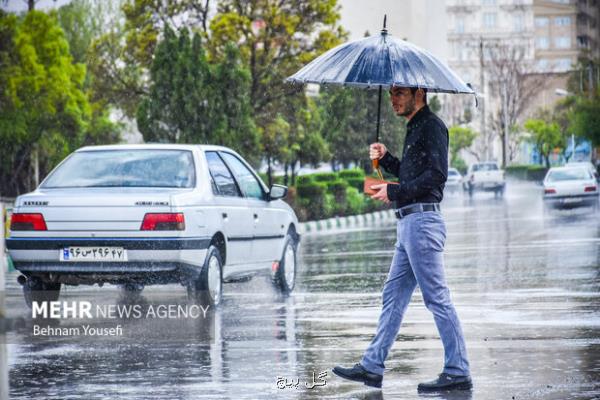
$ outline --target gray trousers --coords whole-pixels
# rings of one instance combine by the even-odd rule
[[[383,291],[383,306],[375,336],[364,354],[360,364],[369,371],[383,376],[384,370],[384,362],[396,338],[405,312],[415,289],[418,284],[422,293],[425,305],[432,313],[444,347],[445,357],[443,372],[456,375],[470,375],[469,366],[464,338],[458,317],[451,300],[445,277],[443,261],[443,252],[446,236],[446,228],[441,213],[434,211],[426,211],[410,214],[397,221],[397,241],[395,245],[395,252]]]

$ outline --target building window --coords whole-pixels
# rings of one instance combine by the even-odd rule
[[[569,58],[560,58],[562,59],[557,59],[554,64],[555,68],[554,69],[558,71],[566,71],[571,69],[572,64],[572,60]]]
[[[525,27],[524,26],[524,20],[523,15],[519,14],[514,16],[513,21],[514,30],[518,32],[520,32],[524,31]]]
[[[463,33],[464,31],[464,18],[460,17],[456,19],[456,27],[455,29],[457,33]]]
[[[549,22],[549,18],[547,17],[536,17],[535,19],[535,23],[536,27],[544,27],[548,26]]]
[[[536,40],[536,48],[539,49],[548,49],[549,47],[549,41],[548,37],[537,37]]]
[[[554,24],[558,26],[567,26],[571,24],[571,17],[569,16],[562,16],[560,17],[555,17],[554,20]]]
[[[494,28],[496,25],[496,13],[484,13],[483,16],[483,24],[485,28]]]
[[[571,38],[567,36],[562,36],[560,37],[556,37],[554,43],[555,41],[555,47],[558,48],[563,49],[572,47],[571,46]]]
[[[538,71],[548,71],[549,61],[548,59],[538,59],[536,65],[537,63],[537,67]]]

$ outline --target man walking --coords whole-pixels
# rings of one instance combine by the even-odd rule
[[[439,203],[442,199],[448,166],[448,133],[444,124],[427,106],[426,91],[422,89],[399,87],[392,87],[390,91],[392,106],[397,115],[405,117],[408,121],[402,161],[391,155],[383,144],[375,143],[370,145],[370,159],[377,159],[382,167],[399,178],[399,184],[385,184],[371,186],[378,191],[371,197],[385,202],[395,201],[397,222],[397,241],[388,276],[383,289],[383,306],[375,336],[360,361],[352,368],[337,366],[332,371],[342,378],[362,382],[368,386],[381,387],[384,370],[384,362],[397,336],[403,317],[415,289],[418,284],[426,306],[432,313],[444,347],[445,355],[443,372],[435,380],[418,384],[418,391],[428,391],[458,389],[470,389],[472,385],[463,333],[446,284],[443,263],[443,252],[446,236],[446,228],[440,212]]]

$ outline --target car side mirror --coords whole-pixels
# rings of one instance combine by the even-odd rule
[[[289,189],[286,186],[274,184],[271,188],[269,194],[269,199],[271,200],[275,200],[285,198]]]

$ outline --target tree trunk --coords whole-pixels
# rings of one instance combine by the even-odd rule
[[[284,165],[284,185],[287,186],[288,186],[288,170],[289,164],[286,162]]]
[[[291,164],[291,186],[295,186],[296,182],[296,168],[297,161],[292,161]]]
[[[36,0],[27,0],[28,6],[28,11],[33,11],[35,7],[35,4]]]

